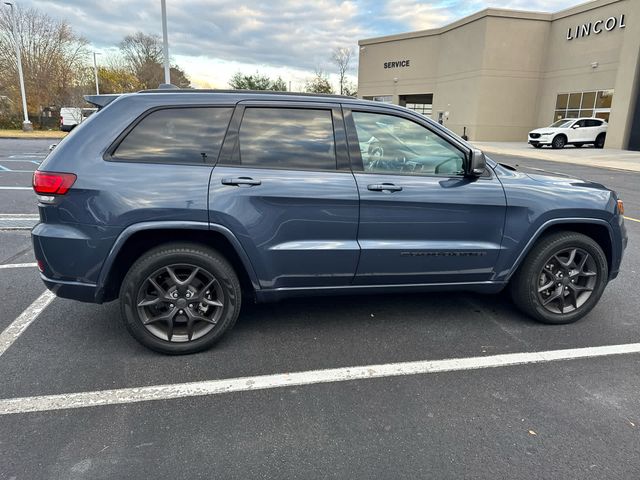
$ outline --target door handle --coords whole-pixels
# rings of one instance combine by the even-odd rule
[[[373,191],[383,191],[391,192],[402,191],[402,187],[391,183],[384,183],[380,184],[370,184],[367,186],[368,190]]]
[[[255,180],[250,177],[238,177],[236,178],[224,178],[220,181],[224,185],[239,186],[254,186],[261,185],[261,180]]]

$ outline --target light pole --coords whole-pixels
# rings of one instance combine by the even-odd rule
[[[12,27],[17,60],[17,64],[21,93],[24,117],[23,126],[23,131],[29,131],[33,130],[32,124],[29,120],[27,108],[26,96],[24,82],[21,59],[20,47],[18,39],[17,23],[16,20],[13,3],[9,2],[3,2],[11,8]]]
[[[166,0],[161,0],[162,19],[163,39],[163,46],[164,68],[164,76],[165,84],[171,84],[170,75],[170,68],[168,46],[167,18],[166,15]]]
[[[94,71],[95,81],[96,91],[96,95],[99,95],[99,91],[98,74],[97,64],[96,59],[96,55],[98,55],[101,53],[93,52],[93,59]]]

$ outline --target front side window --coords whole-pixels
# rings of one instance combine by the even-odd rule
[[[249,108],[245,110],[239,132],[240,165],[270,168],[324,170],[336,170],[336,157],[332,115],[331,110],[286,108]]]
[[[138,162],[163,163],[175,163],[198,164],[210,162],[216,162],[233,109],[229,108],[168,108],[155,111],[143,118],[127,135],[118,146],[111,157],[115,160]]]
[[[440,175],[447,176],[463,174],[465,156],[462,152],[446,141],[426,128],[410,120],[395,116],[375,113],[353,112],[353,117],[355,124],[365,172],[425,175]]]

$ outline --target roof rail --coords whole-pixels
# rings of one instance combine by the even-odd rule
[[[104,107],[120,96],[119,94],[103,94],[101,95],[85,95],[84,98],[89,104],[95,105],[99,109]]]
[[[142,90],[137,93],[190,93],[194,94],[201,93],[219,93],[246,94],[294,96],[314,97],[337,98],[356,100],[358,99],[355,97],[336,94],[326,94],[302,92],[284,91],[236,89],[196,89],[192,88],[182,89],[178,87],[174,89],[152,89]]]

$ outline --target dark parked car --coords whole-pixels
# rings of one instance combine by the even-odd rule
[[[588,181],[524,173],[495,163],[444,127],[416,113],[400,107],[344,97],[244,92],[159,90],[119,96],[96,96],[88,99],[102,109],[80,125],[52,151],[33,177],[42,221],[32,231],[36,258],[45,284],[59,296],[98,304],[120,298],[122,316],[134,338],[152,349],[171,354],[196,352],[210,346],[234,325],[244,297],[266,302],[290,296],[443,290],[497,292],[509,286],[516,304],[535,319],[549,323],[571,323],[594,308],[609,281],[617,277],[627,240],[621,202],[613,191]]]

